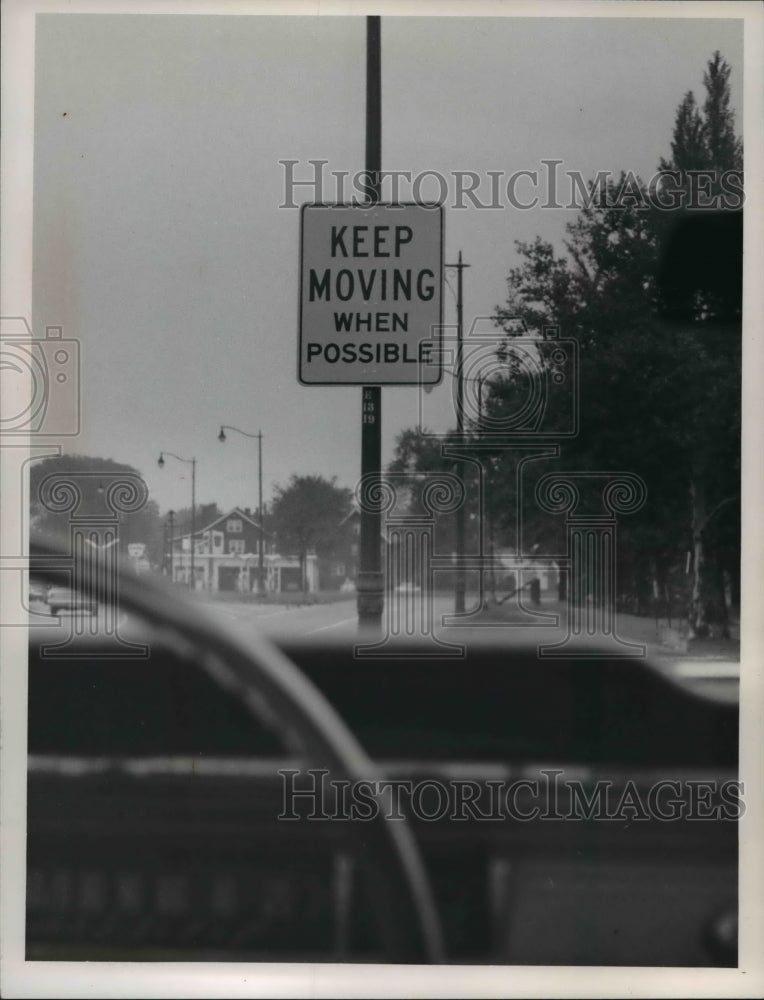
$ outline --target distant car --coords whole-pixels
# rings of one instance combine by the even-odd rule
[[[407,594],[405,593],[416,594],[421,593],[421,587],[410,581],[406,581],[395,588],[395,593]]]
[[[55,615],[64,610],[69,611],[82,610],[90,614],[95,614],[97,609],[97,603],[83,595],[67,587],[53,586],[49,588],[46,598],[51,614]]]

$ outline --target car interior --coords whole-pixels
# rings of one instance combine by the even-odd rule
[[[735,682],[672,678],[646,659],[539,659],[535,649],[489,643],[470,645],[463,658],[422,659],[411,642],[376,660],[359,659],[348,642],[244,642],[223,629],[194,598],[163,581],[120,572],[120,605],[144,643],[106,652],[98,634],[73,635],[58,647],[30,631],[26,958],[34,960],[145,961],[323,961],[553,965],[731,966],[737,963],[737,825],[715,799],[706,819],[693,818],[676,803],[712,781],[717,789],[737,779],[738,711]],[[608,819],[571,801],[571,784],[556,782],[555,774],[572,777],[583,792],[606,788],[608,803],[622,803]],[[666,819],[645,815],[639,799],[658,783],[682,779]],[[30,566],[37,578],[62,585],[64,572],[49,546],[33,543]],[[491,791],[514,784],[513,812],[491,812]],[[419,808],[408,812],[391,798],[399,784],[420,789]],[[366,782],[366,797],[354,814],[338,804],[344,790]],[[461,787],[462,809],[442,808],[438,789]]]

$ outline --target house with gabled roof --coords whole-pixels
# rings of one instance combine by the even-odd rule
[[[261,543],[265,591],[276,593],[302,589],[299,561],[295,558],[285,557],[276,552],[257,516],[248,508],[235,507],[195,532],[194,559],[195,589],[201,590],[249,593],[258,590]],[[190,584],[191,564],[191,535],[188,533],[173,539],[172,578],[177,582]],[[309,556],[306,571],[308,590],[317,590],[318,576],[315,556]]]

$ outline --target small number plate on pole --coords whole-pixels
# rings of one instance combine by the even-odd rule
[[[298,378],[302,384],[331,385],[435,385],[441,380],[441,352],[443,265],[443,207],[423,204],[327,205],[304,205],[301,212],[301,264],[299,358]]]

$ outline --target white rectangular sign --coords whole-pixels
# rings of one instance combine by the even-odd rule
[[[440,343],[442,326],[443,250],[443,206],[416,204],[380,204],[365,206],[308,204],[301,210],[301,266],[299,356],[298,378],[302,384],[331,385],[345,384],[374,385],[437,384],[441,377]]]

